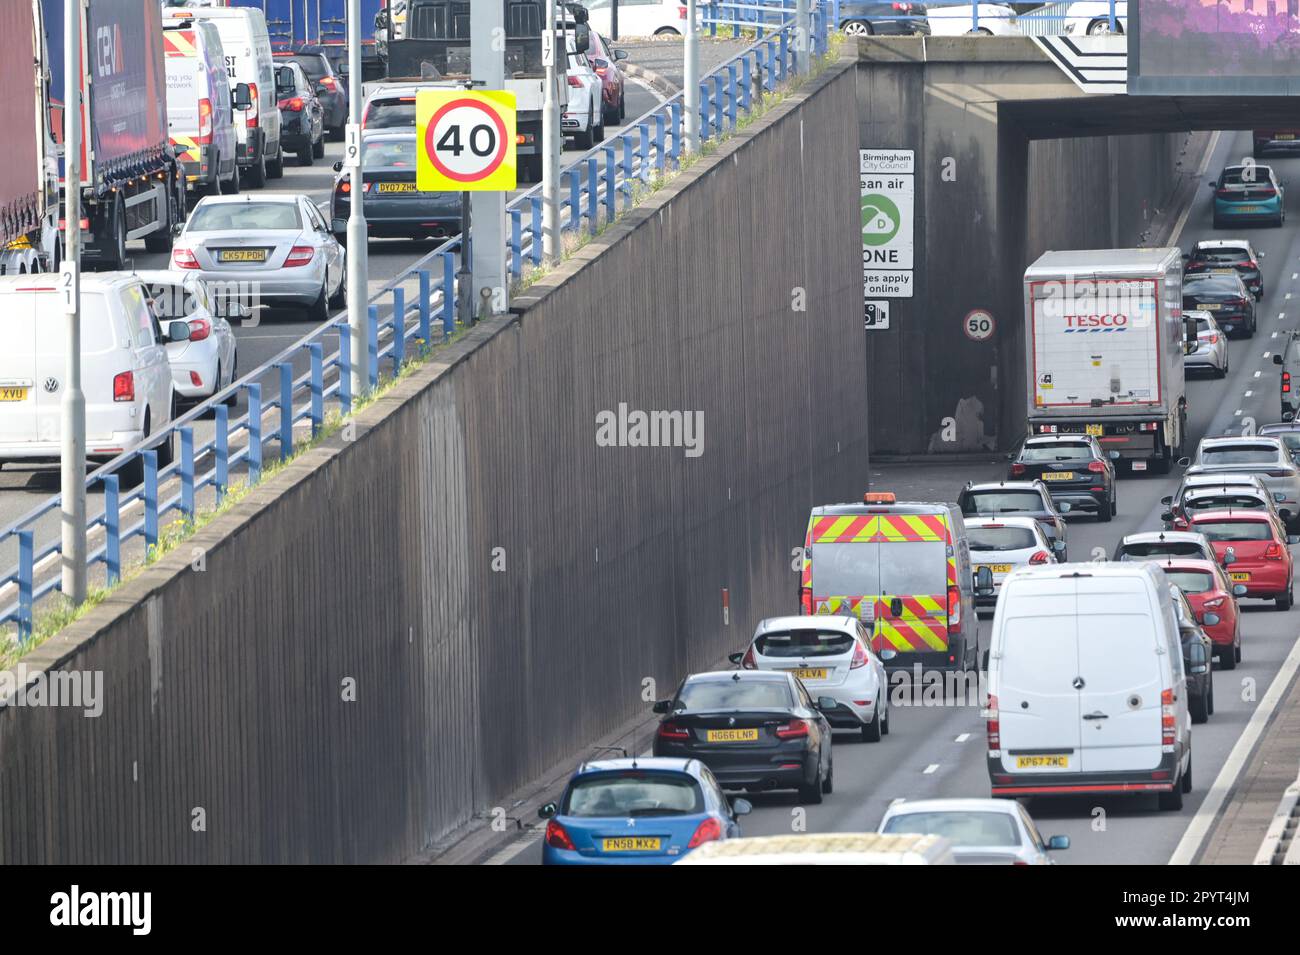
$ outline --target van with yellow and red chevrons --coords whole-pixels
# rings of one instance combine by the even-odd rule
[[[1168,472],[1171,463],[1185,452],[1187,411],[1184,364],[1188,340],[1196,337],[1182,316],[1182,257],[1179,248],[1047,251],[1024,272],[1028,432],[1031,436],[1079,433],[1095,436],[1104,453],[1114,450],[1136,471]]]
[[[851,615],[860,618],[872,631],[872,647],[890,669],[912,668],[916,663],[933,670],[974,671],[978,666],[978,627],[974,598],[993,594],[992,573],[982,567],[977,581],[972,571],[967,534],[959,509],[947,503],[898,502],[892,492],[867,492],[862,503],[816,507],[812,510],[805,539],[800,592],[801,614]]]

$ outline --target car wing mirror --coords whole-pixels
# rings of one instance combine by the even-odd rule
[[[1060,504],[1056,505],[1058,510],[1063,514],[1068,513],[1072,509],[1072,505],[1068,502],[1061,502]]]
[[[1064,552],[1066,549],[1066,542],[1058,538],[1052,541],[1052,547],[1055,552]]]
[[[991,569],[987,566],[983,566],[978,569],[975,575],[975,584],[978,595],[983,596],[990,596],[994,591],[994,581]]]
[[[252,105],[252,98],[250,85],[246,83],[238,83],[231,92],[232,104],[233,108],[238,111],[245,111],[251,109]]]
[[[1248,588],[1243,584],[1238,583],[1233,585],[1232,590],[1233,595],[1237,597],[1245,596]]]
[[[898,652],[893,649],[887,648],[881,650],[878,655],[882,661],[888,661],[894,659],[898,656]]]
[[[1165,510],[1161,515],[1161,520],[1167,522],[1171,522],[1175,519],[1172,511]]]
[[[1202,621],[1206,626],[1217,626],[1221,621],[1219,615],[1212,612],[1209,612],[1205,614],[1204,613]]]
[[[660,700],[653,703],[652,711],[657,714],[667,714],[671,712],[672,702],[671,700]]]
[[[753,804],[748,800],[742,797],[730,797],[730,807],[733,816],[744,816],[750,814],[753,810]]]
[[[1109,450],[1108,455],[1109,459],[1113,461],[1118,461],[1121,456],[1119,452],[1115,450]]]
[[[740,666],[744,657],[744,651],[729,654],[727,658],[729,662],[736,666]]]
[[[1176,463],[1177,463],[1179,467],[1188,467],[1191,463],[1191,457],[1185,456],[1178,459]]]
[[[1070,847],[1070,838],[1065,835],[1052,835],[1049,839],[1046,845],[1047,851],[1057,851],[1068,850]]]
[[[187,322],[176,320],[168,323],[167,330],[167,337],[169,341],[175,342],[188,341],[191,336],[191,330]]]
[[[1288,535],[1287,540],[1288,545],[1292,545],[1300,543],[1300,535]]]
[[[837,707],[837,703],[834,698],[827,696],[819,696],[816,701],[816,706],[819,711],[825,713],[833,712]]]
[[[538,808],[537,813],[538,817],[542,819],[549,819],[554,817],[558,811],[557,805],[552,801]]]
[[[622,61],[628,59],[629,55],[628,51],[621,49],[616,49],[611,52],[613,52],[613,56],[616,61]]]
[[[1284,364],[1284,358],[1281,353],[1277,353],[1272,356],[1272,362],[1276,365],[1280,366]]]

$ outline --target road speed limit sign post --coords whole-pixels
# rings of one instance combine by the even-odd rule
[[[992,337],[995,329],[995,322],[993,317],[988,311],[977,309],[968,313],[963,321],[963,331],[968,338],[974,341],[984,341]]]
[[[420,146],[417,157],[417,188],[423,192],[509,191],[517,187],[516,156],[516,99],[512,92],[451,89],[419,90],[416,97],[417,133]]]

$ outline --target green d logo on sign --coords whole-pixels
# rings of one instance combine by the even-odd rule
[[[893,239],[899,230],[901,217],[896,205],[888,197],[878,194],[862,195],[862,228],[864,244],[870,246],[881,246]]]

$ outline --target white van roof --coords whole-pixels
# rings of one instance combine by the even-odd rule
[[[34,274],[0,276],[0,294],[11,294],[17,292],[40,292],[59,293],[58,282],[59,273],[38,273]],[[81,289],[83,293],[113,291],[140,281],[136,274],[125,272],[103,273],[83,272],[81,276]]]
[[[1161,588],[1166,582],[1162,579],[1163,573],[1155,563],[1147,561],[1119,562],[1112,561],[1099,561],[1036,566],[1028,565],[1015,569],[1004,579],[1003,590],[1015,581],[1066,579],[1070,580],[1131,578],[1138,577],[1147,578],[1151,588]]]
[[[706,843],[679,860],[676,865],[843,865],[847,864],[894,865],[956,864],[947,838],[931,835],[861,833],[809,833],[732,839]]]

